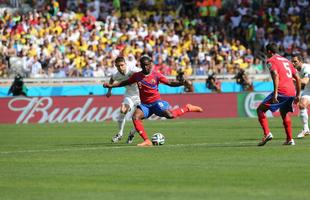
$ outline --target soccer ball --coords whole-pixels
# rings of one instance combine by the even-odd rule
[[[155,146],[159,145],[163,145],[165,142],[165,138],[163,134],[159,133],[155,133],[152,137],[152,141],[153,145],[157,145]]]

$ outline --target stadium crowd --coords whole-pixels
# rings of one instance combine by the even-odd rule
[[[54,0],[47,2],[39,0],[32,2],[36,9],[26,13],[4,11],[0,16],[0,77],[11,77],[20,72],[24,77],[108,77],[114,69],[112,60],[121,55],[127,57],[129,65],[137,65],[137,61],[143,53],[149,54],[153,58],[156,68],[166,75],[176,76],[180,70],[186,75],[235,74],[241,69],[249,73],[261,73],[265,72],[263,47],[270,42],[276,42],[280,47],[282,53],[288,56],[297,51],[303,54],[305,62],[309,62],[310,36],[310,9],[308,0],[251,0],[226,1],[216,0],[142,0],[138,1],[128,0],[120,0],[58,1]]]

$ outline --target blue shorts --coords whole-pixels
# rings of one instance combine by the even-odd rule
[[[296,96],[287,96],[279,94],[278,95],[278,99],[277,97],[278,103],[271,103],[272,99],[272,98],[274,95],[273,91],[272,93],[267,96],[263,101],[261,104],[265,105],[271,112],[274,112],[279,109],[283,111],[289,112],[293,112],[293,104],[295,97]]]
[[[163,112],[166,110],[170,109],[170,106],[168,102],[161,100],[159,100],[150,104],[145,104],[141,103],[141,104],[137,106],[143,111],[144,115],[144,118],[148,118],[153,114],[154,114],[160,117],[163,117]]]

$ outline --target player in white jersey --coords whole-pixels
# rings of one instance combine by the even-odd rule
[[[128,113],[132,113],[129,111],[133,111],[136,107],[136,106],[140,104],[139,91],[137,85],[138,84],[134,84],[126,86],[126,90],[123,101],[120,108],[120,112],[118,118],[119,131],[116,135],[112,137],[112,142],[115,143],[119,141],[120,141],[123,136],[123,132],[126,120],[126,114]],[[124,57],[117,57],[115,60],[115,65],[117,69],[118,70],[114,73],[113,73],[110,79],[110,81],[111,85],[114,81],[120,82],[126,80],[134,73],[141,71],[141,69],[133,66],[128,66],[125,61]],[[132,143],[133,138],[136,131],[134,127],[130,132],[127,141],[127,143]],[[112,89],[110,87],[107,92],[106,96],[110,98]]]
[[[297,138],[302,138],[310,134],[308,120],[308,110],[307,108],[310,103],[310,85],[309,81],[310,75],[310,64],[303,63],[303,59],[301,55],[293,55],[292,60],[292,62],[294,66],[299,72],[299,74],[301,79],[301,83],[304,88],[302,94],[300,101],[298,105],[300,110],[300,117],[303,124],[303,128],[301,132],[297,134]]]

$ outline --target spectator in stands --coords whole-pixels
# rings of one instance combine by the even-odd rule
[[[159,56],[158,60],[157,58],[157,64],[154,65],[154,69],[160,72],[164,75],[166,75],[166,76],[171,74],[171,68],[163,62],[163,60],[162,56]]]
[[[0,56],[0,77],[3,78],[7,78],[8,76],[8,69],[6,64],[4,58],[1,58]]]
[[[50,72],[49,75],[50,77],[63,78],[67,77],[67,62],[64,61],[66,60],[60,60],[58,61],[57,61],[55,65],[51,66],[48,68]]]
[[[4,55],[7,62],[8,68],[12,67],[10,65],[10,58],[13,57],[17,56],[17,52],[13,45],[14,45],[14,40],[9,40],[8,43],[7,49],[6,46],[3,50],[3,55]]]
[[[39,58],[35,55],[30,62],[31,64],[31,68],[30,77],[35,78],[40,78],[44,77],[44,71],[42,70],[42,66],[38,59]]]
[[[205,69],[203,65],[200,65],[200,66],[196,68],[196,72],[194,73],[198,76],[203,75],[205,75],[206,70]]]
[[[259,58],[255,58],[254,61],[254,63],[252,63],[249,70],[251,70],[249,71],[253,73],[251,74],[260,74],[264,72],[264,68],[262,62]]]
[[[143,51],[154,56],[155,61],[162,56],[162,64],[167,66],[167,74],[175,75],[177,68],[186,66],[182,63],[188,58],[194,75],[205,75],[210,69],[218,73],[234,73],[230,66],[232,62],[238,63],[246,71],[252,66],[253,60],[267,43],[276,42],[281,45],[284,52],[289,54],[295,51],[309,51],[309,22],[307,11],[309,7],[309,1],[291,1],[290,5],[283,1],[264,1],[259,4],[255,1],[237,1],[230,6],[221,5],[221,1],[209,1],[205,0],[193,1],[152,1],[148,2],[156,10],[138,10],[139,3],[126,4],[120,9],[120,1],[115,1],[114,5],[121,11],[122,17],[113,8],[113,1],[67,1],[67,5],[62,5],[62,1],[54,1],[45,2],[46,10],[32,11],[25,15],[5,12],[0,17],[0,54],[5,54],[7,61],[13,56],[19,56],[21,51],[27,50],[27,60],[31,59],[36,55],[44,69],[46,65],[51,67],[62,55],[70,60],[68,74],[76,76],[81,75],[88,57],[95,54],[98,67],[102,59],[108,59],[108,63],[121,54],[127,55],[131,54],[138,60]],[[179,59],[177,63],[169,64],[175,57]],[[187,12],[194,9],[198,11],[186,16]],[[211,17],[217,23],[206,23]],[[43,75],[47,75],[48,70],[43,70]],[[67,6],[68,10],[58,11]],[[97,75],[96,68],[92,67]],[[81,56],[83,51],[86,56]],[[177,9],[178,5],[181,11]],[[100,12],[98,17],[98,8]],[[255,73],[256,71],[248,70]]]
[[[87,61],[86,67],[83,68],[82,75],[84,77],[94,77],[93,70],[93,68],[91,66],[89,61]]]
[[[308,51],[302,51],[302,53],[301,54],[304,60],[304,63],[310,63],[310,57],[308,53],[306,52]]]

